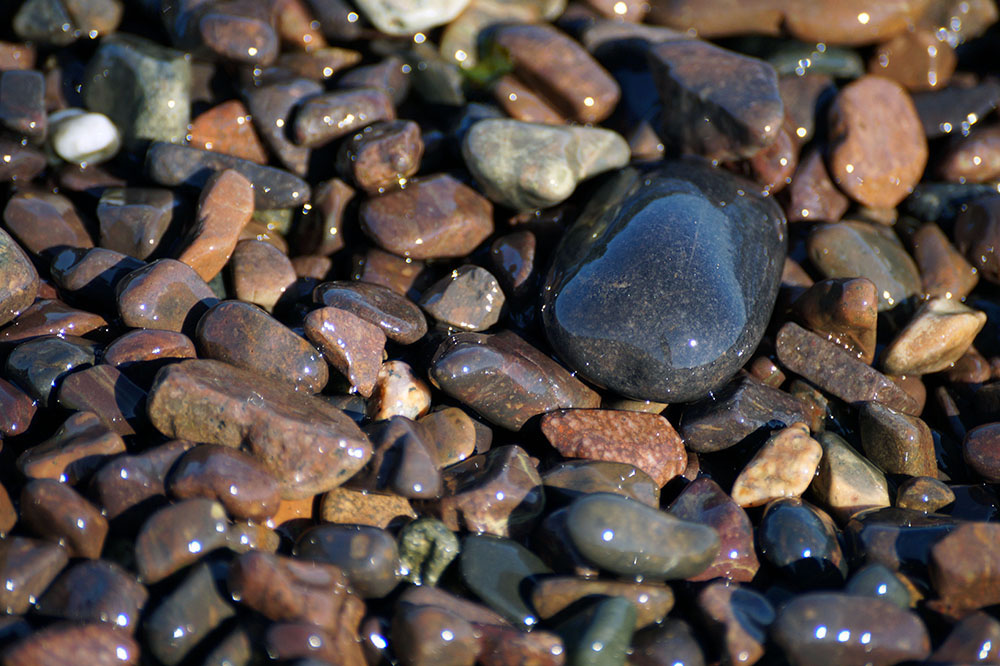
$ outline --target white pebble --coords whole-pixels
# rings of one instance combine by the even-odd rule
[[[76,164],[95,164],[109,160],[118,152],[121,142],[119,130],[111,120],[103,114],[83,111],[79,109],[68,109],[54,114],[49,119],[51,130],[50,137],[52,148],[59,157],[68,162]]]

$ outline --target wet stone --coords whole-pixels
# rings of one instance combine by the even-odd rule
[[[288,137],[285,127],[291,124],[291,118],[297,107],[305,100],[323,92],[323,87],[317,82],[302,78],[254,89],[247,94],[248,109],[263,140],[284,167],[299,176],[306,176],[311,152],[309,148],[297,145]]]
[[[674,605],[674,595],[671,589],[665,585],[582,579],[574,577],[548,577],[537,582],[532,589],[532,604],[541,619],[548,619],[577,604],[582,600],[604,597],[622,597],[632,602],[636,608],[636,627],[641,628],[661,622]]]
[[[224,506],[231,517],[261,521],[274,515],[280,501],[280,489],[277,479],[256,459],[236,449],[213,444],[203,444],[192,449],[183,455],[171,471],[167,484],[168,491],[174,498],[187,499],[202,497],[217,500]]]
[[[869,597],[890,602],[902,609],[907,609],[910,604],[910,592],[900,579],[898,574],[881,564],[875,563],[866,565],[854,573],[845,586],[844,591],[853,595]]]
[[[441,495],[442,481],[436,454],[436,447],[426,441],[426,434],[421,426],[410,419],[399,415],[368,425],[365,430],[373,445],[374,453],[364,472],[353,478],[354,483],[379,489],[387,489],[410,499],[435,499]]]
[[[465,460],[477,450],[477,442],[479,435],[477,431],[477,422],[459,408],[447,407],[440,410],[432,412],[420,418],[418,422],[423,428],[426,435],[425,442],[434,448],[438,464],[443,467]]]
[[[69,486],[50,479],[35,479],[25,485],[21,493],[20,510],[21,522],[32,532],[44,539],[55,542],[64,547],[70,557],[84,557],[94,559],[100,557],[108,531],[108,523],[97,508]]]
[[[750,582],[760,568],[754,544],[753,526],[745,511],[713,481],[706,477],[700,477],[689,484],[668,508],[668,512],[679,519],[712,527],[718,534],[720,541],[719,551],[707,569],[688,578],[694,581],[710,580],[721,577],[738,582]]]
[[[901,609],[889,602],[835,593],[815,593],[797,597],[780,609],[771,631],[772,638],[783,650],[791,662],[805,666],[833,663],[859,663],[892,664],[905,661],[921,661],[930,653],[930,643],[926,628],[916,614]]]
[[[693,161],[673,161],[644,177],[637,170],[626,170],[602,188],[561,241],[542,293],[542,318],[548,338],[559,355],[581,375],[624,396],[666,402],[691,401],[721,387],[745,361],[744,357],[758,344],[776,298],[784,253],[784,217],[774,203],[754,194],[755,188],[745,181]],[[666,268],[680,261],[687,267],[682,275]],[[729,246],[744,248],[737,263]],[[669,307],[647,308],[641,303],[668,303]]]
[[[949,368],[964,354],[987,321],[986,313],[967,307],[956,299],[937,297],[924,303],[906,326],[887,347],[882,358],[882,366],[887,373],[895,375],[917,375],[928,374]]]
[[[883,76],[896,81],[911,91],[940,89],[946,85],[954,72],[957,62],[954,50],[940,40],[934,32],[926,29],[905,32],[879,45],[869,63],[869,72],[876,75]]]
[[[895,505],[900,508],[926,512],[935,512],[955,502],[955,494],[947,484],[935,478],[929,477],[913,477],[900,485],[897,491]]]
[[[313,311],[306,317],[304,325],[306,337],[319,348],[330,365],[348,380],[351,386],[363,396],[371,397],[381,365],[387,336],[381,328],[350,312],[333,307],[324,307]]]
[[[542,97],[514,75],[508,74],[501,77],[493,84],[492,91],[493,96],[499,106],[513,119],[524,122],[554,125],[566,125],[566,119]],[[482,2],[476,2],[476,6],[482,6]]]
[[[122,133],[125,145],[133,145],[144,140],[181,142],[187,133],[190,105],[191,65],[182,52],[162,47],[148,40],[130,35],[119,34],[103,38],[95,56],[89,60],[82,92],[84,103],[88,109],[108,116]]]
[[[72,202],[66,197],[60,194],[34,190],[20,191],[8,200],[3,213],[4,222],[9,230],[25,249],[36,255],[53,256],[66,247],[87,249],[93,246],[93,242],[86,230]]]
[[[41,72],[30,70],[4,71],[0,76],[0,125],[13,132],[34,140],[44,139],[47,129],[47,122],[44,98],[44,78]]]
[[[19,244],[4,230],[0,228],[0,325],[5,324],[13,319],[33,302],[38,291],[39,279],[37,271]]]
[[[663,104],[664,121],[658,132],[668,152],[701,155],[711,160],[717,160],[749,158],[776,141],[783,122],[784,111],[774,68],[759,60],[738,54],[698,40],[676,40],[654,46],[649,53],[650,67]]]
[[[146,328],[182,332],[189,336],[193,335],[197,323],[210,308],[218,303],[218,299],[213,291],[194,269],[182,262],[172,259],[160,259],[130,273],[119,281],[116,288],[118,307],[123,323],[133,328]]]
[[[335,633],[342,627],[352,631],[356,629],[364,613],[364,604],[351,590],[345,575],[338,567],[320,562],[313,562],[256,551],[252,551],[240,556],[231,564],[228,581],[228,587],[235,600],[276,622],[300,621],[310,623]]]
[[[0,436],[12,436],[24,432],[30,425],[37,410],[37,403],[18,387],[4,379],[0,379]]]
[[[588,409],[551,411],[542,417],[540,424],[543,433],[555,449],[565,457],[630,463],[646,472],[661,486],[682,472],[688,462],[683,443],[670,422],[660,415],[635,412]]]
[[[427,413],[431,404],[430,389],[424,381],[416,376],[412,367],[403,361],[394,360],[383,363],[378,372],[371,399],[368,403],[368,416],[374,421],[384,420],[397,415],[415,419]]]
[[[50,143],[54,152],[61,158],[72,165],[84,168],[109,161],[117,154],[121,146],[121,137],[118,129],[108,117],[100,113],[86,113],[78,109],[68,109],[52,114],[49,118],[50,128]]]
[[[178,260],[192,267],[204,281],[209,281],[218,274],[233,253],[242,230],[250,220],[254,210],[252,183],[237,171],[228,169],[215,174],[206,182],[199,199],[196,223],[189,231],[185,249],[178,254]]]
[[[961,617],[976,609],[995,604],[1000,600],[1000,578],[997,574],[1000,569],[995,544],[1000,526],[990,523],[964,523],[931,547],[930,562],[930,573],[933,587],[940,599],[934,603],[938,611],[954,617]]]
[[[994,423],[988,423],[969,430],[964,439],[962,447],[965,461],[973,471],[987,481],[993,483],[1000,479],[1000,424]]]
[[[841,437],[832,432],[824,431],[817,434],[816,438],[823,448],[823,453],[815,478],[810,485],[811,491],[835,517],[842,521],[862,510],[889,506],[888,486],[884,473],[856,451]]]
[[[995,81],[987,80],[973,86],[963,87],[953,85],[943,89],[925,92],[918,92],[913,95],[914,104],[928,138],[932,140],[956,132],[964,136],[979,119],[985,117],[1000,104],[1000,87]]]
[[[495,611],[514,624],[528,628],[538,623],[538,618],[530,607],[523,591],[540,576],[551,573],[550,569],[534,554],[513,540],[487,535],[470,535],[463,539],[458,563],[462,579],[472,592]]]
[[[235,614],[233,607],[224,599],[217,589],[210,565],[202,564],[192,570],[178,587],[173,591],[144,619],[143,628],[149,652],[165,665],[170,666],[180,663],[196,645],[224,621]]]
[[[58,391],[58,404],[68,409],[90,411],[95,413],[107,427],[122,436],[134,435],[145,422],[144,404],[145,400],[145,391],[112,366],[104,364],[73,371],[63,379]]]
[[[379,194],[405,184],[419,169],[424,146],[419,125],[409,120],[374,123],[342,143],[337,156],[337,167],[342,176],[369,194]]]
[[[847,576],[848,568],[838,541],[836,528],[832,520],[823,512],[805,501],[795,498],[783,498],[770,503],[766,509],[757,531],[758,547],[764,562],[778,570],[786,581],[807,589],[823,586],[839,586]]]
[[[426,265],[423,261],[399,256],[371,246],[364,253],[355,258],[354,267],[351,279],[382,286],[403,295],[415,298],[416,291],[414,287],[422,275]]]
[[[167,5],[164,17],[165,26],[178,47],[194,51],[200,55],[214,59],[219,58],[250,64],[267,65],[275,59],[278,48],[278,38],[272,25],[273,21],[268,7],[256,3],[236,2],[224,2],[208,6],[191,3]]]
[[[860,405],[859,420],[861,439],[867,457],[887,473],[937,477],[938,473],[931,431],[921,419],[902,413],[877,402],[867,402]]]
[[[528,633],[512,628],[493,625],[474,625],[480,635],[480,651],[479,661],[485,666],[514,666],[518,664],[529,664],[533,666],[562,666],[565,659],[565,648],[562,640],[556,635],[547,631],[537,630]]]
[[[886,508],[862,513],[852,518],[845,528],[846,539],[855,545],[856,549],[865,554],[865,561],[881,563],[893,570],[926,572],[932,546],[957,527],[958,523],[951,517],[917,510],[897,508]]]
[[[345,88],[374,88],[382,90],[393,100],[394,104],[399,105],[405,100],[410,89],[410,67],[395,55],[391,55],[377,63],[350,68],[338,81],[339,86]]]
[[[0,330],[0,345],[8,346],[24,341],[48,335],[70,336],[83,336],[108,325],[107,321],[99,315],[70,307],[58,300],[38,299],[7,326]]]
[[[20,536],[5,536],[0,541],[0,575],[5,583],[0,594],[0,606],[9,614],[22,614],[27,612],[68,563],[69,556],[66,549],[54,543]]]
[[[636,609],[628,599],[613,597],[595,602],[566,620],[555,628],[566,644],[567,659],[570,663],[591,666],[610,666],[621,663],[625,660],[629,644],[636,627]]]
[[[460,552],[459,542],[455,534],[440,521],[433,518],[422,517],[406,525],[400,532],[398,538],[399,559],[403,578],[415,585],[436,585],[443,573]]]
[[[24,451],[17,459],[18,469],[29,479],[48,478],[74,485],[94,472],[113,456],[125,452],[125,444],[120,435],[112,430],[93,412],[81,411],[71,415],[49,439]]]
[[[965,617],[954,626],[948,635],[931,656],[929,661],[936,663],[988,663],[992,664],[1000,662],[1000,622],[983,612],[975,612]]]
[[[506,537],[519,538],[530,532],[543,510],[545,501],[541,478],[525,451],[515,444],[491,449],[487,453],[471,457],[444,470],[442,474],[443,490],[442,497],[426,507],[429,513],[441,519],[448,528],[457,531],[464,528],[474,533],[485,533]]]
[[[660,485],[648,474],[640,468],[627,463],[598,460],[572,460],[559,463],[545,472],[542,477],[545,488],[547,503],[567,504],[584,495],[596,492],[612,493],[625,496],[654,508],[659,508],[660,492]]]
[[[106,622],[133,633],[137,628],[142,610],[148,598],[148,591],[132,574],[113,562],[101,559],[82,561],[66,569],[46,590],[39,600],[36,608],[38,613],[44,616],[83,622]]]
[[[752,589],[722,582],[716,582],[709,585],[699,593],[696,601],[698,611],[704,619],[708,632],[720,645],[723,660],[729,663],[755,664],[764,654],[767,627],[775,620],[775,610],[765,596]]]
[[[339,663],[351,666],[361,666],[365,663],[362,650],[355,632],[345,627],[340,628],[335,632],[330,632],[307,623],[274,623],[269,626],[264,641],[264,647],[270,657],[288,662],[296,658],[303,658],[294,662],[301,665]]]
[[[507,292],[513,295],[520,295],[531,285],[531,278],[536,274],[536,238],[533,232],[527,231],[517,231],[497,238],[491,246],[491,256],[494,272]]]
[[[50,271],[52,279],[69,301],[73,303],[103,314],[117,314],[117,305],[115,301],[115,287],[120,280],[133,271],[143,267],[144,262],[118,252],[101,248],[82,249],[78,248],[68,248],[55,255],[50,266]]]
[[[74,369],[95,364],[98,344],[73,336],[62,337],[48,336],[25,342],[20,344],[11,351],[6,362],[6,376],[32,398],[45,406],[54,406],[56,402],[56,386]]]
[[[922,278],[923,292],[932,297],[941,297],[962,300],[969,294],[979,281],[979,274],[973,267],[951,243],[940,227],[933,223],[927,223],[920,226],[912,236],[913,254]]]
[[[345,209],[355,194],[354,189],[339,179],[333,178],[318,185],[315,189],[311,212],[302,215],[296,228],[295,245],[300,252],[307,252],[325,256],[344,248],[344,240],[341,228]]]
[[[255,206],[260,209],[286,208],[301,205],[309,201],[311,193],[308,183],[290,173],[273,167],[259,165],[249,161],[215,152],[200,150],[192,147],[159,142],[151,145],[146,155],[146,166],[150,179],[157,184],[170,187],[183,185],[192,188],[203,188],[215,172],[231,169],[237,171],[252,183]]]
[[[681,619],[669,618],[660,625],[637,632],[633,638],[630,662],[636,666],[664,666],[668,664],[678,664],[682,666],[704,666],[705,660],[698,642],[695,638],[690,626]]]
[[[834,278],[818,282],[804,292],[795,302],[793,308],[797,317],[806,327],[853,352],[863,361],[870,364],[874,358],[876,339],[876,328],[878,297],[875,284],[866,278]]]
[[[334,523],[368,525],[381,528],[392,528],[416,518],[416,514],[406,498],[390,493],[386,494],[340,487],[326,493],[320,503],[319,516],[321,520]]]
[[[850,403],[877,401],[890,408],[907,413],[917,413],[917,401],[885,375],[865,364],[850,353],[790,321],[784,325],[779,332],[776,346],[778,358],[784,367],[800,375],[820,388]]]
[[[62,3],[57,0],[30,0],[23,4],[13,18],[12,26],[17,36],[25,40],[38,41],[55,46],[64,46],[73,42],[75,38],[72,21]]]
[[[240,100],[229,100],[206,110],[192,120],[188,135],[188,143],[196,148],[218,152],[260,164],[266,164],[268,157],[254,128],[248,111]]]
[[[409,666],[430,666],[440,664],[452,666],[473,666],[480,649],[477,633],[473,626],[459,615],[444,609],[432,606],[419,606],[407,603],[402,603],[397,606],[392,622],[391,638],[394,651],[400,655],[406,655],[401,659]]]
[[[809,435],[809,428],[803,423],[796,423],[773,434],[757,452],[740,473],[733,486],[731,493],[733,500],[742,507],[762,506],[772,500],[784,497],[799,497],[811,483],[823,453],[821,445]]]
[[[237,243],[231,259],[232,281],[236,297],[240,300],[257,305],[270,312],[293,285],[297,278],[294,266],[285,253],[266,242],[257,240],[242,240]]]
[[[434,259],[460,257],[470,253],[493,232],[492,207],[490,201],[446,173],[411,180],[405,189],[363,202],[358,213],[362,229],[379,247],[404,257],[419,259]]]
[[[766,385],[746,374],[739,374],[721,389],[688,406],[682,414],[678,428],[686,446],[691,452],[704,453],[719,451],[735,445],[769,422],[778,421],[788,425],[809,420],[806,406],[798,399],[784,392]]]
[[[376,284],[361,282],[334,281],[322,283],[315,290],[314,297],[317,302],[329,307],[348,312],[380,328],[387,338],[404,345],[411,344],[423,337],[427,330],[426,320],[422,312],[413,302],[390,289]]]
[[[156,251],[171,222],[176,202],[174,195],[169,189],[126,187],[122,188],[107,188],[102,194],[97,207],[97,214],[100,224],[100,246],[139,259],[146,259]]]
[[[6,666],[47,666],[60,663],[70,663],[83,659],[94,666],[138,666],[141,654],[140,646],[132,637],[104,623],[58,623],[35,632],[11,645],[4,652],[3,660]]]
[[[601,122],[611,114],[620,97],[620,89],[608,72],[576,42],[554,28],[544,24],[515,24],[503,26],[492,33],[490,42],[508,51],[513,61],[514,73],[550,102],[556,109],[582,124]]]
[[[352,90],[336,91],[311,97],[303,102],[295,116],[292,132],[297,144],[308,147],[321,146],[375,122],[395,120],[395,112],[391,99],[381,90],[369,88],[360,88]]]
[[[965,206],[955,222],[954,235],[956,247],[979,272],[982,277],[991,282],[996,283],[1000,282],[1000,257],[996,250],[996,243],[1000,229],[1000,196],[987,195],[979,198],[975,198]]]
[[[625,166],[629,162],[630,151],[623,138],[610,130],[588,127],[563,127],[530,123],[509,119],[485,119],[474,124],[464,136],[462,150],[466,165],[491,200],[519,211],[550,207],[568,199],[580,182],[601,173]]]
[[[531,417],[561,408],[593,408],[599,405],[599,397],[563,368],[513,333],[505,331],[494,335],[461,333],[452,336],[442,343],[433,357],[429,374],[432,381],[445,392],[472,408],[492,423],[513,430],[519,430]]]
[[[0,166],[0,181],[10,182],[29,181],[43,171],[46,165],[46,158],[42,152],[29,146],[25,146],[20,143],[7,140],[0,140],[0,156],[4,157]]]
[[[151,329],[137,329],[129,332],[116,339],[105,348],[103,355],[102,362],[116,367],[132,380],[143,386],[148,386],[156,372],[165,365],[178,360],[197,357],[193,342],[180,332]]]
[[[203,315],[198,324],[196,338],[203,357],[224,362],[267,378],[282,386],[299,392],[318,393],[328,382],[328,370],[314,346],[256,306],[239,301],[231,300],[220,302]]]
[[[800,159],[787,191],[789,199],[787,209],[789,222],[815,221],[836,222],[840,220],[848,208],[848,199],[835,187],[827,172],[821,151],[814,149],[806,149]]]
[[[506,298],[495,277],[487,270],[478,266],[467,264],[454,270],[448,275],[432,285],[425,291],[419,303],[423,309],[440,323],[452,328],[470,331],[483,331],[496,324],[499,319]]]
[[[996,126],[987,126],[974,129],[968,135],[956,133],[949,142],[946,149],[936,167],[937,176],[942,180],[958,183],[988,183],[1000,176],[1000,132]]]
[[[599,493],[580,498],[571,505],[567,517],[568,535],[574,547],[591,563],[619,575],[648,577],[654,579],[679,579],[694,576],[704,571],[713,561],[719,551],[720,538],[713,528],[683,520],[618,495]]]
[[[386,531],[376,527],[351,525],[320,525],[307,530],[298,540],[295,547],[295,555],[304,559],[335,565],[347,576],[353,590],[364,598],[381,598],[390,593],[398,584],[400,577],[399,555],[395,539]]]
[[[196,562],[215,549],[225,546],[228,523],[223,505],[208,499],[191,499],[179,502],[163,508],[152,514],[142,525],[135,542],[135,557],[136,569],[146,584],[153,584]]]
[[[195,444],[185,441],[174,441],[156,446],[140,454],[119,456],[103,465],[93,478],[92,485],[96,499],[109,519],[115,519],[130,509],[142,506],[144,502],[161,498],[165,499],[166,493],[165,481],[169,471],[180,456]]]

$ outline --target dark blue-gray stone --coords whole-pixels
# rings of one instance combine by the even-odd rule
[[[759,194],[759,187],[698,160],[677,160],[645,173],[633,168],[623,169],[598,191],[560,243],[542,293],[542,318],[550,343],[563,360],[587,380],[629,397],[664,402],[683,402],[697,399],[725,383],[747,360],[760,341],[774,305],[786,251],[785,218],[777,204]]]

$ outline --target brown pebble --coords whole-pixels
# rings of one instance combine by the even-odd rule
[[[295,239],[297,251],[325,255],[329,255],[345,247],[341,227],[345,209],[355,194],[355,190],[337,177],[318,184],[313,195],[312,204],[306,208],[297,226]]]
[[[918,228],[911,238],[914,258],[920,271],[924,292],[931,297],[941,297],[962,300],[969,294],[979,281],[979,274],[973,267],[951,243],[939,226],[933,223],[925,223]]]
[[[1000,602],[1000,552],[996,547],[1000,534],[1000,525],[989,523],[966,523],[958,526],[949,534],[932,546],[930,550],[930,578],[939,599],[929,604],[936,610],[952,617],[961,617],[974,610]]]
[[[19,536],[6,536],[0,540],[0,576],[5,584],[0,590],[0,608],[8,614],[24,614],[31,608],[44,591],[68,563],[69,556],[65,548],[55,543]]]
[[[900,485],[897,491],[895,505],[900,508],[921,511],[928,513],[936,512],[955,501],[955,494],[947,484],[935,478],[921,476],[908,479]]]
[[[297,112],[293,126],[293,134],[297,144],[309,147],[319,147],[377,121],[390,121],[395,119],[395,111],[391,99],[381,90],[370,88],[360,88],[354,90],[336,91],[314,96],[305,101]]]
[[[869,364],[873,361],[875,352],[878,297],[875,284],[866,278],[835,278],[816,283],[805,291],[793,304],[794,313],[801,322],[812,331],[856,354],[859,359]]]
[[[548,577],[538,582],[533,588],[531,595],[532,604],[535,610],[542,619],[548,619],[583,599],[593,597],[624,597],[633,603],[637,609],[636,629],[661,622],[674,605],[674,594],[668,586],[652,583],[638,583],[600,580],[589,580],[572,577]]]
[[[141,650],[139,643],[129,635],[105,623],[59,623],[34,632],[7,647],[2,656],[3,666],[60,666],[73,663],[85,663],[89,666],[134,666],[140,663]]]
[[[1000,482],[1000,423],[988,423],[969,430],[965,437],[962,447],[965,461],[974,472],[990,483]]]
[[[307,337],[319,348],[330,365],[348,380],[352,388],[357,390],[363,397],[371,397],[381,367],[386,340],[386,336],[381,328],[347,311],[331,307],[322,307],[308,314],[304,323],[304,330]]]
[[[408,119],[373,124],[354,135],[342,143],[337,156],[337,166],[339,173],[369,194],[379,194],[405,185],[408,178],[414,175],[419,169],[424,147],[419,125]]]
[[[34,479],[25,485],[21,494],[21,522],[41,538],[53,541],[65,547],[70,557],[99,558],[109,529],[108,523],[99,510],[71,487],[51,479]]]
[[[37,410],[37,403],[23,391],[13,384],[4,379],[0,378],[0,436],[11,436],[23,433],[30,425]]]
[[[356,256],[354,269],[351,278],[355,280],[378,285],[385,287],[405,296],[410,296],[414,293],[413,288],[425,267],[425,262],[408,257],[403,257],[395,255],[377,248],[371,247],[366,250],[364,254]]]
[[[985,324],[987,317],[985,313],[968,307],[957,300],[939,297],[931,299],[922,305],[904,329],[900,331],[888,346],[882,356],[882,366],[887,373],[895,375],[923,375],[947,369],[964,354]]]
[[[189,499],[161,508],[146,519],[137,535],[135,543],[135,566],[145,584],[153,584],[197,561],[215,549],[226,545],[228,524],[223,506],[215,501],[207,499]]]
[[[183,332],[190,336],[204,313],[219,301],[216,295],[202,278],[188,265],[172,259],[160,259],[130,273],[118,283],[117,292],[118,308],[124,324],[134,328],[147,328]]]
[[[796,423],[778,431],[769,438],[742,470],[733,485],[731,493],[733,500],[742,507],[762,506],[772,500],[784,497],[800,497],[813,480],[818,465],[822,456],[822,446],[809,436],[809,428],[803,423]]]
[[[831,180],[826,168],[821,151],[815,148],[810,148],[805,150],[797,166],[787,191],[789,202],[786,208],[789,222],[806,221],[815,221],[836,222],[840,220],[848,208],[849,201],[835,186]]]
[[[24,249],[36,255],[48,254],[52,255],[67,247],[90,249],[94,244],[70,199],[61,194],[32,190],[25,190],[17,193],[9,199],[3,213],[3,220],[11,234],[18,239]]]
[[[155,446],[140,454],[118,456],[103,465],[93,477],[92,486],[96,500],[102,507],[108,518],[113,520],[134,507],[141,507],[144,502],[155,502],[155,498],[166,499],[165,481],[168,473],[178,458],[187,450],[194,446],[193,442],[176,440]]]
[[[367,525],[386,529],[395,527],[418,517],[406,498],[392,493],[380,493],[341,487],[332,490],[325,494],[320,503],[319,516],[321,520],[331,523]]]
[[[785,28],[797,39],[807,42],[821,42],[835,45],[858,46],[883,41],[903,32],[918,16],[924,5],[912,0],[887,0],[874,4],[861,0],[841,0],[831,4],[795,3],[785,5]]]
[[[387,338],[404,345],[412,344],[424,336],[427,330],[426,320],[419,307],[411,301],[386,286],[364,282],[333,281],[321,284],[314,290],[314,298],[318,303],[349,312],[381,328]]]
[[[94,472],[110,458],[126,451],[125,444],[120,435],[112,430],[93,412],[81,411],[72,414],[49,439],[24,451],[17,459],[18,469],[29,479],[49,478],[74,485]]]
[[[989,195],[970,201],[955,221],[954,236],[956,247],[985,279],[994,283],[1000,283],[1000,195]]]
[[[560,112],[549,102],[512,74],[505,74],[495,81],[491,90],[494,98],[499,105],[510,117],[524,122],[548,124],[565,124],[566,120]]]
[[[257,305],[270,312],[297,279],[296,271],[288,257],[270,244],[257,240],[243,240],[237,243],[230,262],[232,270],[233,286],[237,299]]]
[[[483,331],[496,324],[500,317],[505,300],[504,294],[494,276],[484,268],[466,263],[427,288],[419,302],[422,308],[441,323],[453,328],[470,331]]]
[[[96,414],[108,428],[123,436],[135,435],[137,428],[141,429],[145,421],[144,405],[145,391],[114,367],[106,364],[100,364],[95,366],[74,371],[64,378],[58,390],[58,404],[68,409],[90,411]]]
[[[204,150],[219,152],[260,164],[267,164],[267,155],[253,126],[248,110],[239,100],[229,100],[204,111],[192,121],[189,131],[188,140],[191,145]]]
[[[61,301],[48,299],[38,299],[12,322],[0,331],[0,345],[11,344],[48,335],[67,336],[84,336],[109,324],[101,315],[70,307]]]
[[[866,402],[861,406],[859,419],[862,445],[868,458],[888,474],[938,477],[932,433],[926,424],[918,418],[902,413],[877,402]]]
[[[39,276],[33,264],[17,242],[4,230],[0,228],[0,325],[6,324],[31,305],[39,289]]]
[[[172,496],[182,500],[200,497],[218,500],[232,517],[262,521],[274,515],[278,508],[280,500],[280,487],[276,478],[256,459],[236,449],[213,444],[202,444],[188,451],[181,457],[171,472],[167,482],[167,487]]]
[[[933,31],[925,29],[904,32],[885,42],[879,44],[869,62],[868,71],[872,74],[883,76],[896,81],[911,91],[918,91],[940,89],[946,86],[955,70],[957,59],[953,48],[945,41],[940,40]]]
[[[213,175],[204,186],[199,200],[195,225],[191,228],[186,247],[178,256],[178,260],[192,267],[204,281],[208,281],[215,277],[230,258],[238,241],[240,232],[250,219],[254,209],[253,184],[236,170],[222,170]]]
[[[392,360],[383,363],[377,374],[376,380],[368,410],[368,415],[373,421],[377,421],[390,418],[395,415],[404,416],[411,419],[415,419],[428,412],[431,402],[431,393],[426,383],[415,374],[411,366],[403,361]]]

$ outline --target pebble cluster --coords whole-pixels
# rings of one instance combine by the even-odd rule
[[[0,17],[0,666],[255,666],[272,662],[302,666],[795,666],[1000,663],[1000,124],[999,13],[994,0],[6,0]]]

